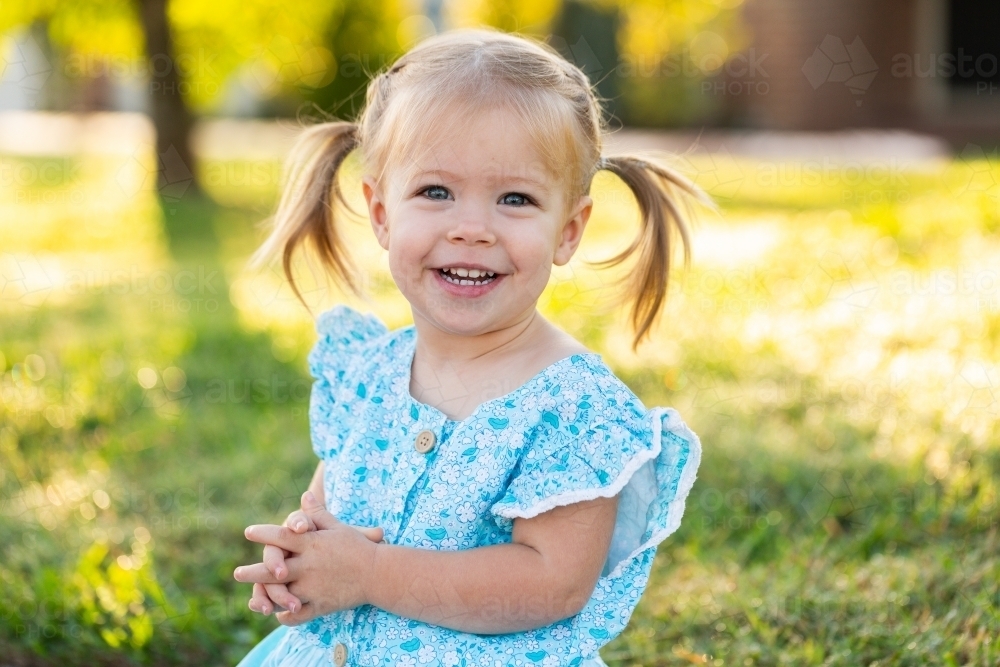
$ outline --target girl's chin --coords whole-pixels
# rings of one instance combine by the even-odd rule
[[[453,336],[472,337],[484,335],[504,328],[509,325],[501,315],[503,309],[492,299],[485,301],[454,302],[450,299],[424,299],[419,302],[419,311],[423,320],[442,333]]]
[[[476,336],[488,333],[496,329],[497,324],[489,314],[474,308],[457,309],[435,304],[430,307],[429,312],[431,322],[439,329],[452,335],[465,336]]]

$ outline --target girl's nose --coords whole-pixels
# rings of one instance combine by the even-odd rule
[[[488,214],[481,210],[462,212],[446,234],[449,241],[468,245],[492,245],[497,241],[488,219]]]

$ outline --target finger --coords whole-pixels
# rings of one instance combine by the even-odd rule
[[[354,527],[372,542],[381,542],[384,538],[384,532],[382,528],[376,527]]]
[[[268,616],[275,609],[272,601],[268,595],[263,584],[254,583],[253,588],[253,593],[248,605],[251,610],[261,613]]]
[[[288,569],[285,563],[285,551],[279,547],[270,544],[266,544],[263,549],[263,562],[265,566],[275,577],[279,581],[286,579],[288,573]]]
[[[262,584],[268,596],[276,605],[294,613],[301,610],[303,603],[299,598],[290,593],[287,587],[282,584]]]
[[[299,625],[311,619],[316,616],[314,605],[308,602],[303,604],[301,609],[297,612],[283,611],[276,613],[275,617],[282,625],[289,626]]]
[[[304,545],[303,536],[296,533],[287,527],[267,524],[249,526],[245,531],[245,537],[251,541],[263,544],[271,544],[293,552],[300,553]]]
[[[297,533],[301,533],[317,529],[310,516],[305,512],[301,510],[296,510],[289,515],[284,524]]]
[[[316,528],[321,530],[326,529],[332,529],[341,523],[317,500],[312,492],[308,491],[303,494],[301,499],[302,509],[311,519]]]
[[[280,581],[271,573],[263,563],[258,563],[251,565],[241,566],[235,569],[234,574],[234,578],[238,581],[246,583],[277,584],[284,584],[288,582],[288,579]],[[292,570],[289,566],[289,575],[292,575]],[[288,565],[286,560],[286,567]]]

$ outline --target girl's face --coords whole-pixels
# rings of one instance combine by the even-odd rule
[[[531,315],[555,265],[566,264],[577,249],[594,203],[588,195],[568,203],[567,183],[549,173],[522,126],[501,110],[481,113],[460,132],[448,127],[429,129],[424,147],[409,170],[390,170],[383,185],[366,176],[362,182],[373,228],[381,246],[387,251],[392,276],[412,307],[415,321],[424,320],[445,333],[467,336],[479,335],[512,326]]]

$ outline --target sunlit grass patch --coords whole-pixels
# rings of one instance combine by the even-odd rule
[[[594,183],[595,211],[578,257],[556,270],[540,304],[545,313],[604,357],[648,405],[674,405],[701,436],[706,454],[679,533],[662,548],[650,584],[628,631],[603,652],[608,664],[855,665],[993,664],[997,658],[998,566],[994,555],[1000,473],[1000,251],[996,164],[967,159],[868,176],[830,171],[817,186],[805,181],[809,165],[718,161],[699,167],[693,157],[687,168],[722,201],[724,215],[705,214],[694,227],[692,268],[676,274],[661,322],[636,353],[616,284],[631,267],[599,272],[589,265],[622,249],[638,228],[634,203],[621,182],[602,172]],[[75,158],[42,182],[45,161],[5,158],[24,178],[0,183],[0,573],[0,643],[29,665],[89,660],[95,664],[231,664],[274,624],[245,609],[247,590],[231,581],[231,568],[256,554],[240,535],[247,523],[277,520],[293,507],[314,466],[305,415],[310,384],[303,359],[314,338],[311,319],[273,265],[252,271],[245,261],[265,233],[257,224],[272,210],[278,177],[274,163],[208,163],[200,173],[216,204],[181,194],[160,211],[150,181],[128,195],[134,163]],[[349,297],[302,261],[295,267],[313,314],[341,300],[374,312],[395,328],[411,320],[366,220],[354,219],[343,227],[368,300]],[[355,210],[364,210],[353,162],[344,177]]]

